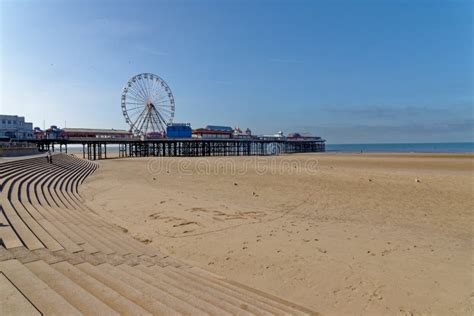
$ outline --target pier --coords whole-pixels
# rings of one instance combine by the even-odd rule
[[[82,153],[84,159],[93,160],[107,159],[107,146],[118,146],[118,153],[120,158],[133,157],[160,157],[193,157],[216,156],[262,156],[294,153],[325,152],[325,140],[270,140],[248,139],[194,139],[190,138],[182,139],[159,139],[147,140],[125,139],[71,138],[69,139],[40,139],[31,141],[37,145],[40,151],[55,151],[59,145],[59,151],[67,153],[67,149],[69,144],[82,145]]]

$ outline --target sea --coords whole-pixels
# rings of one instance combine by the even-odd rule
[[[455,143],[390,143],[368,144],[336,144],[326,143],[326,151],[330,152],[400,152],[432,153],[474,153],[474,142],[457,142]]]

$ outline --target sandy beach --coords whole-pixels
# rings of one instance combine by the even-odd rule
[[[401,314],[472,315],[473,272],[472,267],[474,154],[348,154],[324,153],[257,157],[161,158],[112,159],[99,161],[100,168],[86,180],[80,191],[88,204],[102,216],[128,230],[135,238],[207,270],[301,304],[326,315],[357,314]]]

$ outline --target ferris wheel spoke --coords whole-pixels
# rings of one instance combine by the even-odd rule
[[[160,94],[158,95],[154,97],[153,96],[153,100],[157,103],[164,101],[169,101],[169,98],[167,96],[163,96]]]
[[[130,100],[134,101],[144,104],[146,103],[146,100],[141,97],[140,95],[130,94],[130,95],[125,98],[128,99],[132,99]]]
[[[136,116],[141,114],[142,111],[143,113],[143,109],[139,108],[137,109],[135,109],[131,111],[127,110],[127,112],[129,116],[132,121],[135,120]]]
[[[146,96],[140,91],[138,86],[134,85],[132,85],[129,89],[131,93],[134,97],[140,101],[145,102],[146,102]]]
[[[171,111],[173,108],[174,107],[170,104],[159,104],[155,106],[158,108],[161,109],[168,111]]]
[[[164,118],[167,118],[169,115],[170,114],[157,110],[157,112],[161,120],[162,119],[166,124],[167,120]]]
[[[143,90],[147,96],[147,102],[150,94],[148,90],[146,81],[143,81],[143,79],[140,83],[142,86]]]
[[[159,113],[163,116],[171,116],[171,112],[167,111],[164,111],[158,110],[158,114]]]
[[[158,82],[157,80],[153,80],[151,84],[151,88],[152,94],[156,93],[159,89],[158,88],[160,87],[157,87],[157,82]]]
[[[149,95],[144,86],[143,82],[140,81],[142,80],[139,80],[137,81],[143,94],[145,97],[146,101],[148,101]]]
[[[127,107],[127,110],[131,110],[139,108],[145,108],[146,106],[145,104],[141,103],[128,103],[128,102],[125,104]],[[128,108],[129,104],[130,106],[130,108]]]
[[[145,105],[141,104],[140,105],[133,108],[128,108],[127,106],[127,110],[130,111],[141,108],[145,107],[143,106]],[[127,103],[126,106],[129,105],[136,105],[140,103]]]
[[[151,94],[155,91],[154,88],[154,80],[149,80],[147,83],[149,93]]]
[[[170,109],[172,108],[172,104],[168,101],[167,103],[154,103],[155,106],[159,108],[170,108]]]
[[[133,96],[137,101],[141,102],[146,103],[147,99],[147,98],[143,93],[142,91],[137,90]]]
[[[155,96],[159,95],[159,92],[154,91],[150,97],[149,100],[150,98],[151,102],[155,104],[157,100],[157,97]]]
[[[157,103],[166,102],[170,102],[171,99],[167,96],[160,96],[159,98],[155,97],[154,100]]]
[[[167,93],[165,89],[160,85],[162,84],[158,85],[154,91],[153,90],[152,98],[156,98],[157,96],[166,95],[167,95]]]
[[[129,101],[125,101],[126,104],[138,104],[144,106],[147,104],[143,102],[138,102],[135,100],[131,100]]]
[[[143,98],[130,95],[126,97],[126,103],[135,103],[143,105],[147,104],[146,103],[143,99]]]
[[[164,99],[162,100],[161,100],[153,102],[155,104],[160,105],[165,104],[169,104],[172,102],[168,99]]]
[[[136,84],[132,86],[130,90],[134,94],[135,98],[142,102],[146,103],[146,99],[147,99],[146,95],[142,92],[141,88],[139,85],[138,80],[134,83]]]
[[[170,99],[166,98],[167,97],[163,97],[159,99],[154,98],[153,100],[153,104],[157,106],[171,106],[171,102]]]
[[[142,112],[143,111],[143,107],[139,107],[139,108],[130,109],[129,111],[127,108],[127,112],[128,111],[130,115],[136,115]]]
[[[169,104],[173,102],[169,99],[163,99],[161,100],[153,100],[156,101],[152,103],[159,105],[165,104]]]
[[[159,84],[153,91],[152,97],[160,96],[161,95],[165,93],[165,91]]]
[[[167,109],[163,109],[161,108],[156,110],[159,112],[162,112],[168,115],[169,115],[173,112]]]
[[[142,108],[137,108],[132,110],[127,110],[129,111],[129,115],[132,116],[138,115],[143,111]]]
[[[153,80],[151,85],[153,90],[151,91],[155,91],[159,89],[160,87],[160,80],[156,79],[157,80]]]
[[[153,104],[155,105],[162,108],[171,108],[173,105],[168,101],[167,103],[163,103]]]
[[[147,83],[147,88],[150,94],[154,91],[153,86],[154,80],[150,78],[152,80],[148,80]]]
[[[139,106],[127,104],[124,106],[126,106],[126,110],[129,111],[135,110],[137,109],[141,109],[147,106],[143,105],[137,105]]]

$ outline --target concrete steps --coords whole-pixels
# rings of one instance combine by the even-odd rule
[[[123,276],[117,278],[107,273],[107,269],[112,266],[108,265],[104,268],[97,268],[86,262],[78,265],[77,266],[80,270],[118,292],[120,294],[151,313],[159,315],[164,314],[170,315],[178,313],[158,300],[136,288],[137,285],[133,286],[122,280]],[[126,276],[125,279],[129,279]]]
[[[23,245],[22,241],[21,240],[13,229],[10,222],[7,220],[3,212],[3,207],[0,206],[0,237],[2,246],[8,248],[8,249],[18,247]]]
[[[172,279],[168,279],[164,276],[155,276],[153,272],[147,267],[142,265],[133,268],[125,265],[121,265],[117,267],[123,270],[123,271],[167,292],[176,297],[198,307],[204,311],[216,315],[242,315],[246,314],[244,311],[225,304],[219,304],[218,298],[204,293],[194,293],[186,287]]]
[[[122,315],[151,315],[150,313],[138,305],[134,303],[114,290],[108,287],[99,281],[68,262],[64,261],[51,265],[57,270],[93,295],[113,309]]]
[[[44,209],[42,205],[46,205],[46,202],[39,202],[36,205],[31,202],[36,198],[43,198],[43,194],[37,194],[36,188],[34,193],[30,191],[39,183],[50,176],[50,173],[46,170],[37,171],[25,168],[21,169],[27,176],[30,175],[30,181],[27,184],[23,183],[20,190],[18,192],[18,196],[22,198],[17,198],[16,192],[10,193],[10,201],[18,206],[21,211],[21,205],[29,214],[22,213],[26,219],[30,215],[42,227],[57,241],[63,246],[73,251],[80,251],[82,249],[72,242],[61,232],[57,229],[53,223],[58,219],[52,215],[48,211]],[[50,245],[52,249],[56,248]],[[32,172],[34,176],[31,176]]]
[[[5,275],[26,298],[43,314],[60,315],[82,315],[79,311],[70,304],[59,294],[53,290],[25,266],[16,260],[9,260],[0,262],[0,272]]]
[[[42,315],[28,300],[6,277],[3,273],[0,273],[0,287],[1,291],[0,300],[0,315]]]
[[[58,293],[61,293],[62,297],[83,314],[94,315],[92,314],[109,315],[118,315],[118,313],[109,307],[90,293],[43,261],[41,260],[36,261],[25,264],[26,267],[53,290]]]

